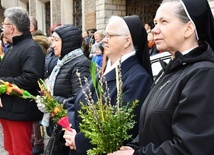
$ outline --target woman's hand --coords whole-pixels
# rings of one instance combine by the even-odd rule
[[[134,149],[128,146],[123,146],[120,148],[121,149],[112,153],[108,153],[107,155],[133,155],[134,151]]]
[[[71,128],[71,131],[66,130],[64,133],[63,138],[64,138],[66,142],[65,145],[70,147],[70,149],[72,149],[76,150],[75,139],[76,134],[77,134],[76,130]]]
[[[38,109],[42,112],[45,113],[47,113],[48,112],[45,105],[42,101],[40,96],[38,94],[35,99],[35,101],[37,104]]]

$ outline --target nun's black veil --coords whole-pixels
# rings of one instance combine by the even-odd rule
[[[187,12],[189,15],[191,19],[194,23],[196,27],[199,41],[204,41],[208,42],[213,50],[214,50],[214,21],[213,17],[209,4],[207,0],[181,0],[183,3]]]
[[[123,18],[127,25],[131,34],[132,40],[136,51],[136,55],[140,62],[140,63],[145,69],[149,74],[152,78],[152,72],[151,67],[150,58],[148,50],[147,33],[142,22],[139,17],[140,16],[134,15],[130,16],[127,16]]]

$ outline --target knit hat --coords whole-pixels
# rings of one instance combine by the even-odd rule
[[[139,60],[141,64],[149,74],[152,78],[152,73],[150,59],[148,49],[147,33],[144,27],[144,25],[141,21],[139,17],[140,16],[134,15],[130,16],[126,16],[123,18],[127,25],[129,29],[136,52],[136,55]]]
[[[62,46],[61,57],[58,59],[61,59],[67,54],[72,51],[76,49],[81,48],[82,42],[82,33],[80,29],[72,25],[68,24],[64,25],[62,25],[58,27],[53,31],[58,34],[58,35],[62,40]]]
[[[182,3],[187,14],[189,18],[194,24],[196,28],[196,35],[198,40],[206,41],[209,43],[213,50],[214,50],[214,21],[211,9],[207,0],[180,0]]]

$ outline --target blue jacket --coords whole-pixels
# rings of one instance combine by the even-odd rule
[[[128,102],[131,102],[137,99],[140,100],[137,107],[135,109],[135,119],[138,123],[139,118],[140,108],[149,92],[152,82],[152,80],[149,75],[141,65],[135,56],[132,56],[123,62],[121,66],[122,74],[123,88],[122,86],[123,94],[123,100],[124,104]],[[70,118],[71,122],[73,126],[79,133],[77,134],[75,139],[76,145],[76,152],[72,151],[72,154],[86,154],[87,150],[92,148],[92,146],[89,142],[89,140],[84,137],[84,134],[79,132],[79,122],[80,124],[81,120],[78,116],[78,112],[76,112],[80,109],[80,105],[79,102],[81,101],[86,104],[85,98],[81,90],[74,101],[70,101],[67,106],[68,114]],[[116,77],[115,70],[111,71],[105,75],[108,85],[112,104],[116,103],[117,94],[116,83]],[[138,124],[137,122],[135,126],[130,133],[135,137],[138,132]],[[93,98],[96,100],[95,94],[91,88],[93,94]],[[75,115],[75,120],[72,120],[72,115]]]
[[[102,67],[103,55],[96,55],[94,56],[93,56],[91,61],[96,63],[99,67]]]

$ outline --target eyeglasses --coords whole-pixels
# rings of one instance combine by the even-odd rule
[[[10,23],[6,23],[2,22],[2,26],[7,25],[13,25]]]
[[[126,35],[120,34],[112,34],[106,33],[105,38],[110,39],[113,37],[124,36]]]

